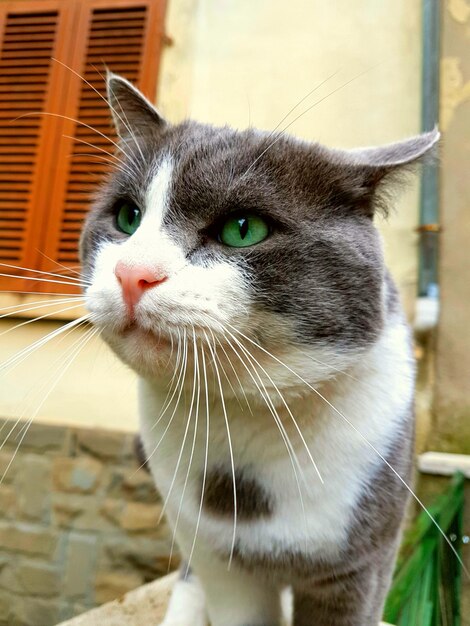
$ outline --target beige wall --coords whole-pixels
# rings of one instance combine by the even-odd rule
[[[201,121],[244,128],[249,124],[270,130],[313,88],[332,74],[337,73],[298,107],[286,123],[320,99],[326,98],[290,127],[289,131],[299,136],[339,147],[352,147],[390,142],[419,132],[421,97],[421,0],[290,0],[287,4],[281,0],[198,0],[170,0],[167,17],[167,32],[174,40],[174,46],[166,51],[160,83],[159,106],[172,122],[191,116]],[[416,282],[417,260],[415,229],[418,215],[417,183],[399,196],[398,210],[381,229],[384,234],[388,261],[406,299],[408,313],[412,313]]]
[[[469,39],[470,27],[470,7],[465,3],[448,0],[443,4],[441,86],[441,122],[445,133],[442,151],[441,186],[441,215],[442,229],[440,254],[441,316],[438,331],[436,362],[436,388],[434,430],[431,444],[437,449],[470,454],[470,259],[469,252],[470,230],[470,182],[468,174],[470,159],[470,59]]]
[[[333,73],[338,72],[293,113],[299,113],[331,91],[337,90],[291,126],[290,130],[299,136],[322,141],[332,146],[357,146],[392,141],[418,132],[420,124],[421,34],[421,0],[409,0],[276,0],[169,0],[166,31],[175,44],[165,50],[159,88],[159,103],[163,112],[174,122],[190,115],[202,121],[244,127],[250,124],[271,130],[316,85]],[[136,426],[134,381],[132,374],[114,360],[106,348],[92,341],[39,409],[37,418],[59,421],[66,419],[76,422],[128,429]],[[380,228],[384,234],[387,258],[405,296],[407,309],[411,314],[415,291],[417,260],[415,228],[418,214],[417,184],[400,196],[397,212]],[[27,416],[31,414],[25,403],[26,390],[46,371],[58,352],[51,346],[38,351],[22,366],[0,381],[0,414],[17,417],[26,409]],[[48,330],[43,325],[29,326],[0,338],[0,360]],[[0,333],[6,324],[0,321]]]

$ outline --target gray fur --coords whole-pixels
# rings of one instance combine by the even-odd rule
[[[81,253],[85,275],[92,272],[95,249],[103,239],[122,240],[127,236],[116,229],[114,219],[115,204],[124,198],[144,207],[143,195],[162,158],[170,156],[174,167],[169,210],[165,214],[163,227],[178,241],[190,262],[199,266],[222,257],[243,268],[256,309],[285,316],[293,323],[296,344],[330,346],[342,351],[364,350],[376,342],[388,318],[401,312],[395,285],[384,266],[379,237],[372,220],[377,211],[389,212],[389,184],[426,155],[439,139],[436,131],[385,147],[352,151],[333,150],[284,135],[250,130],[240,131],[188,122],[171,126],[125,81],[111,75],[108,94],[116,110],[124,110],[134,135],[120,116],[114,114],[115,123],[127,156],[121,156],[134,174],[116,168],[99,193],[82,232]],[[375,626],[379,621],[393,566],[407,495],[402,483],[391,479],[389,469],[383,463],[368,485],[351,526],[347,549],[333,562],[317,562],[304,553],[248,554],[236,544],[234,558],[239,566],[271,581],[293,586],[295,598],[295,626]],[[221,246],[214,233],[224,216],[240,210],[258,212],[270,222],[273,232],[262,244],[251,248],[232,249]],[[241,518],[247,521],[274,513],[271,498],[243,468],[237,468],[237,485]],[[215,515],[233,515],[232,480],[222,469],[208,474],[204,507]],[[403,431],[396,434],[388,460],[403,478],[409,478],[413,435],[413,417],[410,409]]]
[[[237,504],[237,516],[239,520],[244,521],[270,516],[273,511],[273,505],[268,495],[258,483],[254,477],[249,476],[248,472],[237,470],[235,477]],[[232,520],[234,512],[234,500],[231,473],[221,468],[216,468],[209,471],[207,475],[207,481],[204,496],[204,506],[207,511],[215,515],[227,516]]]
[[[136,435],[134,439],[134,452],[138,462],[140,466],[148,472],[150,471],[148,465],[148,461],[143,444],[142,440],[140,435]]]
[[[389,587],[399,540],[402,521],[407,501],[408,492],[402,483],[396,480],[390,480],[390,469],[382,462],[357,508],[354,521],[350,528],[347,548],[334,561],[323,562],[310,558],[306,552],[266,554],[242,554],[236,547],[234,559],[244,569],[268,580],[274,579],[282,585],[292,585],[294,593],[294,626],[313,626],[310,616],[315,615],[314,626],[376,626],[381,619],[384,600]],[[413,416],[410,408],[407,430],[399,434],[391,446],[391,452],[387,460],[408,483],[411,476],[411,457],[413,446]],[[226,562],[228,554],[220,554],[221,561]]]
[[[260,309],[282,314],[293,320],[299,342],[340,345],[344,349],[369,346],[378,336],[385,322],[382,295],[385,273],[379,237],[371,221],[375,208],[383,205],[382,186],[387,177],[396,175],[398,167],[421,158],[424,151],[435,143],[437,135],[430,133],[395,145],[360,153],[334,151],[287,136],[276,136],[251,129],[241,132],[189,122],[173,126],[166,124],[127,85],[114,78],[112,92],[131,120],[134,136],[125,138],[126,150],[132,157],[128,164],[136,175],[117,170],[100,193],[85,225],[82,241],[82,258],[85,271],[89,271],[94,249],[102,239],[122,240],[127,236],[117,231],[112,218],[114,206],[121,197],[129,198],[139,206],[144,207],[144,193],[162,157],[171,156],[175,169],[171,201],[164,225],[180,243],[194,264],[204,264],[223,255],[241,267],[251,280],[251,293]],[[262,245],[244,249],[223,248],[214,238],[215,227],[223,217],[236,210],[253,210],[272,221],[274,233]],[[276,138],[276,141],[257,162],[258,157]],[[119,124],[121,134],[127,129]]]

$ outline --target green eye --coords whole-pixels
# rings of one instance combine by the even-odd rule
[[[141,211],[133,202],[126,202],[121,204],[116,215],[116,223],[119,230],[129,235],[132,235],[140,225],[142,216]]]
[[[219,240],[224,244],[231,247],[248,247],[259,243],[268,237],[269,233],[269,227],[265,220],[256,215],[249,214],[230,217],[223,225],[219,235]]]

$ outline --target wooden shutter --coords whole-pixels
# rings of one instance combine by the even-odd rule
[[[64,121],[64,134],[74,139],[63,138],[58,150],[59,169],[52,201],[55,212],[47,227],[48,233],[41,269],[53,271],[54,265],[49,258],[66,267],[78,265],[78,244],[82,222],[88,210],[91,196],[95,190],[100,178],[108,168],[106,161],[112,159],[106,152],[113,153],[115,136],[110,123],[110,114],[106,101],[99,94],[105,96],[104,72],[108,69],[124,76],[133,82],[151,99],[155,97],[160,49],[163,37],[163,3],[150,0],[83,0],[81,19],[77,26],[77,37],[80,43],[76,48],[73,67],[87,82],[76,76],[72,79],[68,97],[67,116],[78,119],[81,123]],[[65,285],[59,285],[61,292]]]
[[[57,38],[59,31],[68,27],[69,8],[57,1],[40,2],[11,2],[0,4],[0,239],[0,263],[30,267],[37,263],[37,204],[43,180],[47,147],[44,140],[54,143],[56,125],[41,113],[54,110],[58,106],[57,95],[51,88],[55,81],[61,80],[61,71],[54,67],[52,57],[62,52]],[[22,288],[22,281],[0,277],[0,289]],[[19,274],[17,270],[1,266],[0,273]]]
[[[155,95],[163,34],[164,0],[19,0],[0,4],[0,262],[53,272],[61,271],[56,263],[74,268],[78,262],[77,249],[81,225],[89,206],[90,197],[108,166],[101,157],[110,158],[103,151],[114,152],[113,144],[98,133],[114,138],[107,104],[91,87],[64,65],[69,66],[105,96],[105,87],[102,73],[107,68],[130,79],[153,101]],[[76,291],[61,284],[35,283],[0,277],[0,290]],[[22,274],[12,268],[8,273]],[[93,132],[85,124],[100,132]]]

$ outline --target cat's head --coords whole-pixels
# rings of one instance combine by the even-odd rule
[[[230,358],[239,374],[250,358],[244,349],[254,354],[260,366],[273,373],[278,364],[263,349],[306,370],[304,354],[309,355],[309,371],[300,372],[314,382],[350,364],[377,340],[391,311],[380,238],[373,224],[374,213],[388,209],[389,189],[398,176],[428,153],[439,139],[436,131],[383,147],[347,151],[333,150],[283,134],[252,130],[238,131],[190,122],[173,125],[166,122],[153,106],[126,80],[110,74],[108,93],[120,146],[111,176],[101,189],[83,229],[81,252],[85,276],[92,283],[86,292],[86,302],[106,340],[126,363],[145,377],[161,377],[169,359],[175,359],[183,343],[205,345],[210,357]],[[279,384],[290,384],[287,374]]]

